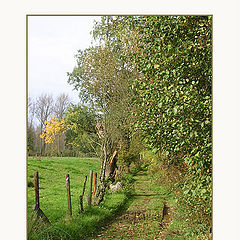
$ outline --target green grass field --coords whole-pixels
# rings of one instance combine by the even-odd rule
[[[78,210],[78,203],[79,195],[81,194],[85,175],[89,175],[89,171],[92,170],[95,172],[99,173],[100,165],[100,160],[92,158],[43,158],[39,161],[33,158],[28,158],[28,182],[30,181],[34,183],[34,172],[39,171],[39,181],[40,203],[40,207],[49,219],[51,221],[55,221],[65,216],[67,216],[68,212],[67,197],[66,187],[65,176],[68,172],[70,175],[70,179],[71,195],[73,216],[77,214]],[[34,204],[34,187],[28,187],[28,209],[30,210]],[[85,194],[87,195],[88,191],[88,184],[86,184],[86,190]]]
[[[67,157],[59,158],[42,158],[41,161],[34,158],[28,158],[28,183],[30,182],[34,183],[34,172],[38,170],[39,177],[40,207],[51,222],[51,226],[42,225],[38,227],[33,227],[32,221],[33,207],[35,198],[34,187],[28,187],[28,198],[27,202],[28,210],[28,239],[82,239],[93,232],[95,232],[107,221],[114,217],[117,212],[122,209],[127,200],[126,195],[124,191],[112,194],[107,194],[103,203],[99,206],[95,206],[90,209],[87,206],[88,180],[86,186],[84,200],[84,208],[86,211],[82,214],[78,214],[79,200],[79,195],[81,194],[83,185],[84,177],[89,175],[89,171],[92,170],[99,174],[100,166],[100,160],[96,158],[73,158]],[[72,207],[72,218],[68,218],[68,210],[67,195],[65,177],[67,173],[70,175],[70,180]]]

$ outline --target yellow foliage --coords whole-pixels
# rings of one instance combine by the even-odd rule
[[[44,133],[40,135],[40,138],[44,139],[46,143],[52,143],[55,139],[56,136],[59,135],[63,134],[66,130],[67,129],[67,125],[64,120],[65,119],[60,120],[55,116],[53,116],[50,120],[46,121],[46,125],[45,128]]]

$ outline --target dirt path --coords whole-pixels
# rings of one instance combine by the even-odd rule
[[[151,187],[152,186],[151,182],[149,178],[145,172],[141,172],[135,177],[135,192],[133,201],[129,207],[124,214],[116,218],[112,224],[108,226],[100,233],[96,239],[100,240],[111,239],[123,239],[121,240],[130,239],[166,239],[164,232],[164,230],[170,221],[170,209],[164,202],[163,196],[158,192]]]

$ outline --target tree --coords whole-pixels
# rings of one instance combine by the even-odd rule
[[[35,134],[34,129],[33,122],[35,111],[35,104],[32,98],[28,97],[28,117],[27,134],[27,146],[28,154],[31,153],[33,153],[34,149],[34,144]]]
[[[87,107],[77,106],[72,105],[69,109],[64,118],[68,128],[66,132],[66,142],[67,144],[72,146],[73,149],[81,152],[87,154],[98,156],[100,155],[99,148],[100,143],[99,142],[99,138],[98,138],[96,129],[97,117],[93,110],[88,109]]]
[[[33,120],[35,116],[35,111],[36,105],[34,101],[31,97],[28,97],[28,122],[29,128],[32,128],[33,126]]]
[[[64,120],[65,119],[60,120],[54,116],[51,119],[45,122],[45,126],[44,133],[40,135],[40,138],[45,139],[43,140],[47,143],[53,143],[54,139],[55,141],[56,136],[62,135],[66,130],[67,128],[67,126]]]
[[[61,120],[63,119],[65,114],[66,114],[67,110],[70,105],[70,100],[68,95],[64,93],[61,94],[60,93],[56,99],[53,109],[53,113],[57,118],[57,119]],[[57,139],[58,149],[58,156],[62,155],[61,154],[61,145],[63,150],[65,145],[64,142],[64,134],[61,135],[58,135]],[[61,143],[62,141],[62,145]]]
[[[53,99],[51,95],[45,94],[43,94],[37,98],[36,103],[36,110],[35,108],[36,117],[38,120],[40,124],[41,135],[43,133],[46,123],[47,119],[48,120],[52,113],[53,107]],[[41,139],[40,144],[40,154],[43,155],[44,155],[45,151],[45,141]]]
[[[64,93],[60,93],[56,99],[53,109],[53,112],[56,117],[60,120],[62,120],[67,111],[67,110],[71,103],[68,95]]]
[[[45,126],[44,133],[40,135],[40,138],[44,140],[46,144],[52,144],[58,137],[62,135],[66,132],[66,144],[71,145],[73,149],[83,153],[89,154],[94,153],[95,156],[99,156],[98,146],[99,144],[97,134],[95,126],[96,126],[96,115],[86,107],[76,106],[72,105],[69,110],[65,115],[63,119],[61,120],[54,116],[52,118],[45,122]]]
[[[97,30],[93,32],[96,37],[98,33],[102,41],[98,46],[89,48],[82,51],[79,50],[77,56],[77,67],[74,68],[73,72],[68,74],[69,78],[68,82],[74,86],[80,93],[80,97],[83,103],[92,108],[99,113],[98,129],[102,132],[101,137],[102,161],[102,165],[100,177],[100,181],[102,184],[102,193],[104,192],[103,181],[104,183],[105,178],[114,180],[114,175],[119,149],[124,147],[129,148],[130,142],[130,131],[128,127],[132,117],[131,113],[133,108],[131,101],[134,93],[129,84],[131,79],[135,77],[136,72],[132,71],[121,59],[121,51],[111,39],[111,32],[108,28],[108,24],[111,19],[110,17],[105,17],[103,22],[106,26],[106,31]],[[102,200],[103,194],[100,194],[99,202]]]

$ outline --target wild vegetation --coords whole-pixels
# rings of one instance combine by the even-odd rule
[[[120,164],[125,170],[134,171],[145,165],[153,186],[163,185],[170,194],[165,198],[173,208],[172,221],[177,227],[184,239],[202,238],[207,239],[211,237],[212,207],[212,56],[212,18],[207,16],[106,16],[96,23],[92,32],[92,37],[96,40],[96,44],[76,54],[77,65],[68,75],[68,82],[79,91],[80,102],[78,106],[71,105],[62,115],[50,120],[48,113],[49,108],[44,109],[45,113],[39,120],[43,142],[40,142],[41,149],[40,154],[45,153],[45,144],[49,138],[52,144],[63,135],[71,153],[76,152],[98,157],[100,161],[99,172],[99,183],[96,198],[93,203],[97,206],[105,203],[107,188],[110,182],[114,182],[116,177],[121,171]],[[29,140],[31,135],[29,130]]]

